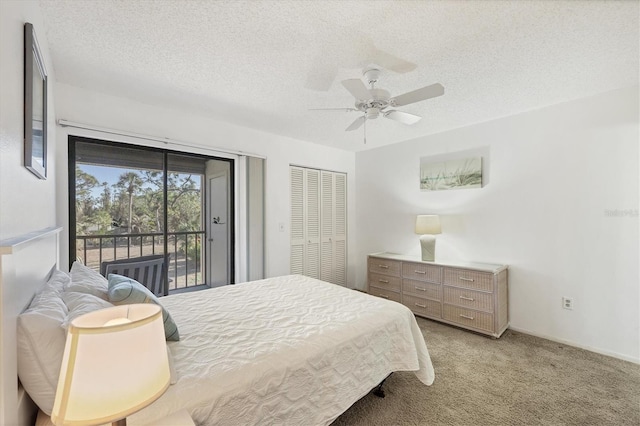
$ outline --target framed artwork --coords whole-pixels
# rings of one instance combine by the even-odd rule
[[[430,191],[469,188],[478,188],[482,187],[482,157],[476,157],[464,159],[439,162],[429,162],[429,157],[422,157],[420,163],[420,188],[424,191]]]
[[[25,22],[24,29],[24,150],[24,166],[41,179],[46,179],[47,170],[47,75],[42,56],[37,41],[33,25]]]

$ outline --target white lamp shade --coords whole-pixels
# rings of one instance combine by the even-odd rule
[[[120,420],[148,405],[164,393],[170,383],[170,374],[161,308],[154,304],[132,304],[99,310],[75,318],[69,327],[52,415],[52,422],[57,425],[95,425]]]
[[[416,218],[415,233],[420,235],[431,234],[439,234],[442,232],[439,217],[438,215],[418,215]]]

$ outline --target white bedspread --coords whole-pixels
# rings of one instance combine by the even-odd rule
[[[161,301],[178,324],[181,341],[169,343],[179,379],[156,402],[128,418],[128,425],[147,424],[186,407],[197,425],[327,425],[394,371],[414,371],[420,381],[428,385],[433,382],[434,372],[425,342],[412,313],[403,305],[306,277],[295,275],[274,278],[207,290],[164,297]]]

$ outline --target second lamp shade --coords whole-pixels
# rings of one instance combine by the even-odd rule
[[[420,235],[429,234],[441,234],[441,226],[440,221],[438,215],[418,215],[416,218],[415,233]]]

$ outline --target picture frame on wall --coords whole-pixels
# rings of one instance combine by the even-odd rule
[[[33,25],[25,22],[24,27],[24,166],[40,179],[46,179],[47,173],[47,88],[48,82],[46,68],[38,44]]]
[[[481,188],[483,184],[483,178],[482,157],[478,156],[468,158],[434,162],[428,157],[422,157],[420,163],[420,189],[423,191],[430,191],[475,188]]]

